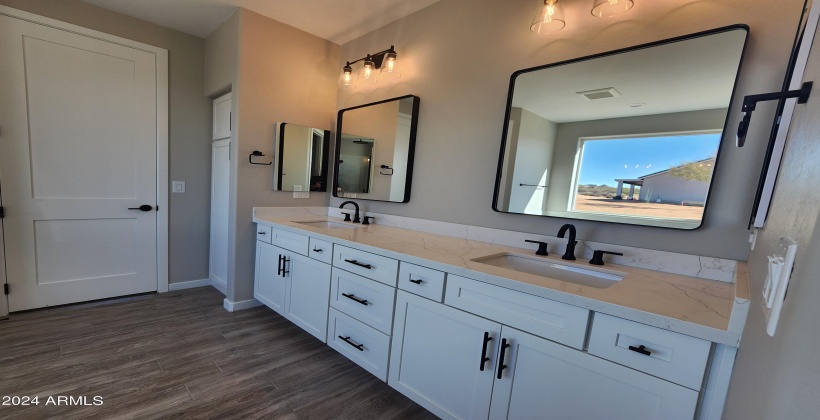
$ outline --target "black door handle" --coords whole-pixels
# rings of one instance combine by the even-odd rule
[[[319,248],[315,248],[314,247],[313,252],[322,253],[323,251],[324,250]]]
[[[282,271],[282,277],[287,277],[288,273],[289,275],[289,269],[288,271],[287,264],[292,260],[286,256],[283,256]]]
[[[345,259],[344,261],[367,269],[372,269],[372,265],[368,264],[361,263],[356,260],[349,260]]]
[[[640,347],[628,346],[629,351],[630,350],[647,356],[651,356],[651,351],[647,350],[644,344],[639,346]]]
[[[345,337],[341,336],[337,336],[347,343],[360,351],[364,351],[363,344],[357,344],[352,341],[349,336]]]
[[[497,375],[497,379],[502,379],[502,374],[504,369],[508,367],[504,362],[506,350],[506,348],[510,347],[510,344],[507,343],[507,339],[502,339],[501,349],[499,358]]]
[[[128,208],[128,210],[139,210],[145,212],[146,212],[150,211],[154,209],[154,207],[150,205],[145,204],[138,207],[132,208]]]
[[[283,257],[280,253],[279,255],[278,264],[277,275],[281,276],[282,274],[283,269],[282,266],[283,261]]]
[[[493,338],[489,336],[489,332],[485,332],[483,340],[482,353],[480,365],[480,371],[484,371],[485,367],[485,363],[490,360],[490,358],[486,356],[488,344],[492,339]]]
[[[342,297],[343,296],[356,302],[366,306],[369,304],[367,300],[358,298],[353,294],[350,294],[342,293]]]
[[[421,279],[409,279],[410,282],[415,284],[419,285],[424,281]]]

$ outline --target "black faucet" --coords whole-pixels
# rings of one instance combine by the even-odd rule
[[[562,257],[562,259],[567,260],[577,260],[574,254],[575,250],[575,245],[577,244],[576,237],[576,229],[574,225],[570,224],[564,224],[560,229],[558,233],[558,238],[564,238],[565,233],[569,228],[569,236],[567,245],[565,253]]]
[[[357,203],[353,201],[347,201],[342,203],[339,207],[340,208],[344,208],[345,205],[349,204],[353,204],[353,205],[355,209],[354,217],[352,222],[355,223],[360,223],[360,218],[359,207]],[[346,220],[350,220],[347,217]],[[573,237],[574,239],[574,234]]]

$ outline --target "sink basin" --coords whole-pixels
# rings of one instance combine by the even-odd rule
[[[337,222],[331,221],[318,220],[316,221],[296,221],[295,223],[311,226],[319,228],[332,229],[349,229],[362,227],[361,225],[357,224]]]
[[[627,273],[603,269],[591,269],[578,264],[562,263],[534,256],[529,256],[507,253],[502,253],[474,259],[472,261],[497,267],[531,274],[568,282],[584,286],[599,288],[608,288],[624,278]]]

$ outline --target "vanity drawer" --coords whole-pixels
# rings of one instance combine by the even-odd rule
[[[372,279],[391,286],[395,287],[398,271],[398,261],[394,259],[359,250],[343,246],[337,245],[334,248],[334,258],[333,265],[356,274]]]
[[[322,240],[312,237],[310,237],[309,242],[309,257],[323,262],[331,265],[333,258],[333,244],[330,242]]]
[[[701,388],[707,362],[711,347],[711,342],[677,333],[603,314],[596,313],[594,319],[588,347],[589,353],[696,390]]]
[[[391,334],[393,313],[395,300],[395,288],[377,282],[333,267],[331,287],[330,306],[386,334]]]
[[[329,317],[329,326],[328,345],[335,349],[366,370],[386,383],[390,342],[390,337],[336,310],[331,307]]]
[[[445,273],[440,271],[404,262],[401,262],[399,271],[398,284],[399,288],[423,297],[439,302],[443,301],[445,278]]]
[[[447,278],[445,304],[509,326],[578,349],[583,347],[590,312],[585,309],[517,291],[450,274]]]
[[[309,236],[308,236],[277,228],[271,228],[271,243],[282,248],[305,255],[308,255]]]
[[[271,244],[271,234],[272,228],[269,226],[257,224],[256,229],[256,236],[257,240]]]

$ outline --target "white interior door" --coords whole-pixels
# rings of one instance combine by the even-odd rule
[[[145,212],[128,208],[157,204],[157,123],[157,59],[155,54],[115,43],[6,16],[0,16],[0,128],[0,180],[6,212],[4,227],[7,282],[10,286],[9,307],[15,311],[157,290],[157,213],[153,210]]]
[[[230,138],[212,142],[212,171],[211,204],[210,256],[209,263],[210,278],[221,286],[222,290],[227,290],[228,262],[229,195],[230,171]]]

